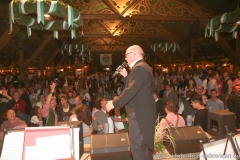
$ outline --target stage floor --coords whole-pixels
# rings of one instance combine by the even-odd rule
[[[162,159],[169,160],[198,160],[199,158],[199,154],[201,153],[191,153],[179,155],[174,156],[170,155],[169,154],[165,149],[165,152],[163,153],[157,153],[154,155],[153,156],[154,160],[158,160]],[[80,160],[91,160],[90,152],[85,152],[81,158]]]

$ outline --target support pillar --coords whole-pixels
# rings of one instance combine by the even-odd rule
[[[41,56],[39,56],[39,62],[40,76],[42,78],[44,78],[44,73],[43,70],[44,72],[43,63],[43,57]]]
[[[168,53],[167,52],[168,60],[169,66],[168,64],[169,68],[169,73],[172,73],[172,60],[171,55],[172,54]]]
[[[194,65],[194,59],[195,47],[194,49],[195,44],[192,38],[191,41],[191,59]],[[193,69],[195,66],[192,66]]]
[[[22,48],[23,47],[23,43],[22,40],[19,40],[18,42],[18,46],[20,50],[18,51],[19,63],[19,80],[23,82],[25,82],[25,74],[26,74],[24,70],[22,69],[21,69],[24,63],[24,52]]]

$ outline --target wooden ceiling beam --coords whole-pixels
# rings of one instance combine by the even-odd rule
[[[82,17],[84,21],[87,20],[131,20],[152,21],[163,21],[167,22],[168,21],[173,22],[171,21],[186,22],[191,22],[196,21],[196,17],[184,16],[170,16],[164,17],[166,16],[152,15],[132,15],[132,16],[128,18],[119,16],[120,15],[114,14],[82,14]],[[9,18],[7,14],[0,14],[0,19],[7,19]],[[198,21],[204,21],[201,18],[197,17],[198,19]]]
[[[145,41],[148,45],[149,46],[153,45],[152,44],[148,38],[144,38]]]
[[[13,37],[15,37],[15,36],[20,30],[22,28],[16,25],[14,25],[13,28],[12,32],[13,33],[9,34],[10,32],[10,28],[5,31],[5,32],[0,38],[0,50],[1,52],[3,48],[10,42]]]
[[[203,19],[199,17],[181,16],[170,16],[164,17],[166,16],[152,15],[132,15],[132,16],[128,18],[119,16],[120,15],[112,14],[98,14],[96,17],[96,14],[83,14],[82,17],[85,20],[133,20],[150,21],[160,21],[169,22],[167,21],[174,22],[172,21],[179,22],[192,22],[197,20],[199,21],[203,21]],[[7,19],[9,18],[7,14],[0,14],[0,19]]]
[[[156,57],[164,64],[168,67],[172,67],[171,66],[167,61],[161,54],[162,53],[156,52],[154,52],[154,56]]]
[[[219,40],[217,41],[219,45],[229,57],[230,58],[234,61],[239,65],[240,65],[240,56],[237,55],[225,39],[220,33],[219,36]],[[202,18],[203,19],[204,19],[203,23],[206,28],[206,26],[207,24],[210,19],[206,16],[197,3],[193,0],[189,0],[189,3],[194,7],[196,11]]]
[[[169,32],[171,32],[178,35],[180,36],[178,37],[183,36],[187,38],[190,38],[190,36],[186,34],[185,34],[182,32],[180,32],[176,30],[171,28],[172,27],[168,27],[164,29],[167,30]],[[159,28],[159,24],[158,26],[159,22],[154,22],[146,21],[148,22],[145,21],[144,23],[151,25],[151,26]]]
[[[155,35],[151,34],[153,35],[149,34],[123,34],[116,36],[111,35],[99,34],[84,34],[84,37],[88,38],[89,37],[101,38],[103,37],[114,38],[112,37],[127,38],[136,38],[134,37],[143,38],[161,38],[162,36],[162,34],[153,34]],[[70,36],[68,35],[64,36],[65,38]]]
[[[57,49],[50,58],[51,59],[47,59],[49,60],[43,65],[43,68],[45,68],[54,60],[56,56],[60,53],[61,49]]]
[[[198,5],[201,9],[202,10],[205,12],[210,14],[214,16],[215,15],[217,15],[221,13],[217,11],[203,5],[199,4]],[[177,0],[178,1],[186,5],[194,7],[195,6],[192,6],[189,2],[189,0]],[[191,1],[193,0],[190,0]]]
[[[57,63],[56,68],[58,68],[61,64],[68,56],[70,54],[65,54],[61,60]]]
[[[220,4],[215,7],[215,10],[218,10],[227,5],[230,3],[234,2],[236,0],[225,0],[224,2]]]
[[[127,24],[127,21],[123,21],[115,30],[112,34],[113,36],[115,33],[116,32],[120,29],[125,25],[126,22]]]
[[[19,69],[21,70],[25,70],[32,62],[44,49],[48,43],[52,40],[53,36],[51,35],[49,35],[37,49],[26,62],[27,63],[23,63],[25,64]]]
[[[132,10],[141,0],[133,0],[135,1],[131,1],[129,2],[133,2],[129,4],[121,13],[123,16],[125,13],[128,14],[128,12]]]
[[[130,43],[132,44],[89,44],[90,48],[92,46],[125,46],[134,45],[134,43]],[[145,44],[145,46],[146,46],[146,45]],[[147,46],[148,46],[148,45],[147,44]]]
[[[111,10],[116,14],[120,16],[122,16],[120,12],[108,1],[110,0],[102,0],[102,1],[105,5],[109,7],[110,11]],[[83,19],[84,19],[84,18],[83,17]]]
[[[173,22],[171,21],[187,22],[191,22],[196,21],[196,17],[184,16],[170,16],[164,17],[166,16],[152,15],[132,15],[132,16],[127,18],[125,17],[121,17],[117,15],[111,14],[100,14],[97,16],[93,14],[84,15],[84,13],[82,16],[84,20],[133,20],[150,21],[163,21],[167,22],[168,21]],[[202,21],[202,19],[198,17],[198,21]]]
[[[96,40],[100,38],[96,37],[98,38],[93,37],[95,38],[84,38],[86,37],[82,38],[83,39],[79,40],[78,41],[79,44],[84,43],[88,43]]]
[[[103,23],[99,20],[96,20],[96,23],[102,27],[108,34],[112,35],[112,34],[109,30],[109,28],[108,30],[104,24],[101,24]]]
[[[182,55],[182,57],[186,59],[186,60],[190,65],[194,66],[194,62],[189,57],[181,47],[179,44],[178,48],[178,52]],[[168,33],[164,27],[164,25],[163,27],[160,23],[159,25],[162,29],[163,32],[168,38],[172,43],[178,44],[178,42]]]
[[[129,44],[133,44],[131,43],[133,42],[120,37],[114,36],[113,39],[119,41]]]

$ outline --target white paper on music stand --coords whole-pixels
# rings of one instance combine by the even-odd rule
[[[70,158],[71,156],[71,147],[70,142],[71,144],[71,139],[70,135],[64,134],[62,135],[53,136],[38,138],[36,139],[36,143],[37,159],[41,160],[45,159],[44,160]],[[30,152],[25,151],[25,156],[28,157],[28,155],[26,155],[26,154]],[[31,155],[29,157],[33,157]],[[32,149],[31,147],[30,149]]]
[[[215,159],[222,160],[236,160],[234,151],[232,146],[229,140],[228,143],[225,156],[223,155],[227,139],[225,138],[220,140],[208,143],[203,145],[205,153],[207,157],[207,160],[217,160]],[[200,160],[205,160],[204,158],[203,151],[200,154]]]
[[[7,134],[5,134],[3,146],[2,150],[1,159],[2,160],[21,160],[22,158],[23,147],[24,139],[24,131],[20,131],[18,132],[11,132]]]

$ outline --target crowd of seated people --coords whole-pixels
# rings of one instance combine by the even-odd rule
[[[70,73],[60,74],[55,78],[40,78],[32,76],[26,78],[26,83],[19,82],[18,76],[9,73],[5,76],[0,76],[2,89],[2,93],[0,96],[0,122],[3,127],[7,124],[12,128],[17,127],[9,124],[15,121],[3,119],[7,118],[6,114],[10,109],[15,112],[16,121],[20,122],[21,126],[55,126],[60,121],[69,121],[82,120],[84,124],[84,137],[87,143],[89,142],[88,137],[92,134],[104,133],[104,124],[109,123],[109,133],[120,132],[128,132],[128,123],[127,115],[125,110],[115,110],[107,113],[105,108],[108,100],[111,100],[118,96],[124,90],[120,75],[113,79],[107,74],[97,72],[89,76],[84,76],[80,75],[74,76]],[[154,72],[154,91],[153,96],[156,103],[156,115],[160,115],[163,124],[169,127],[168,121],[177,127],[186,125],[186,121],[187,115],[192,115],[194,125],[200,125],[206,131],[206,122],[200,121],[201,117],[206,117],[208,110],[221,110],[228,109],[236,114],[237,119],[236,126],[239,126],[240,120],[240,114],[236,108],[235,103],[229,102],[229,98],[237,101],[238,91],[238,86],[240,86],[240,70],[234,80],[226,70],[211,69],[205,70],[199,69],[197,70],[186,70],[181,72],[169,73],[165,74],[158,72]],[[169,117],[174,117],[178,119],[178,124]],[[9,80],[9,74],[10,76],[12,80]]]

